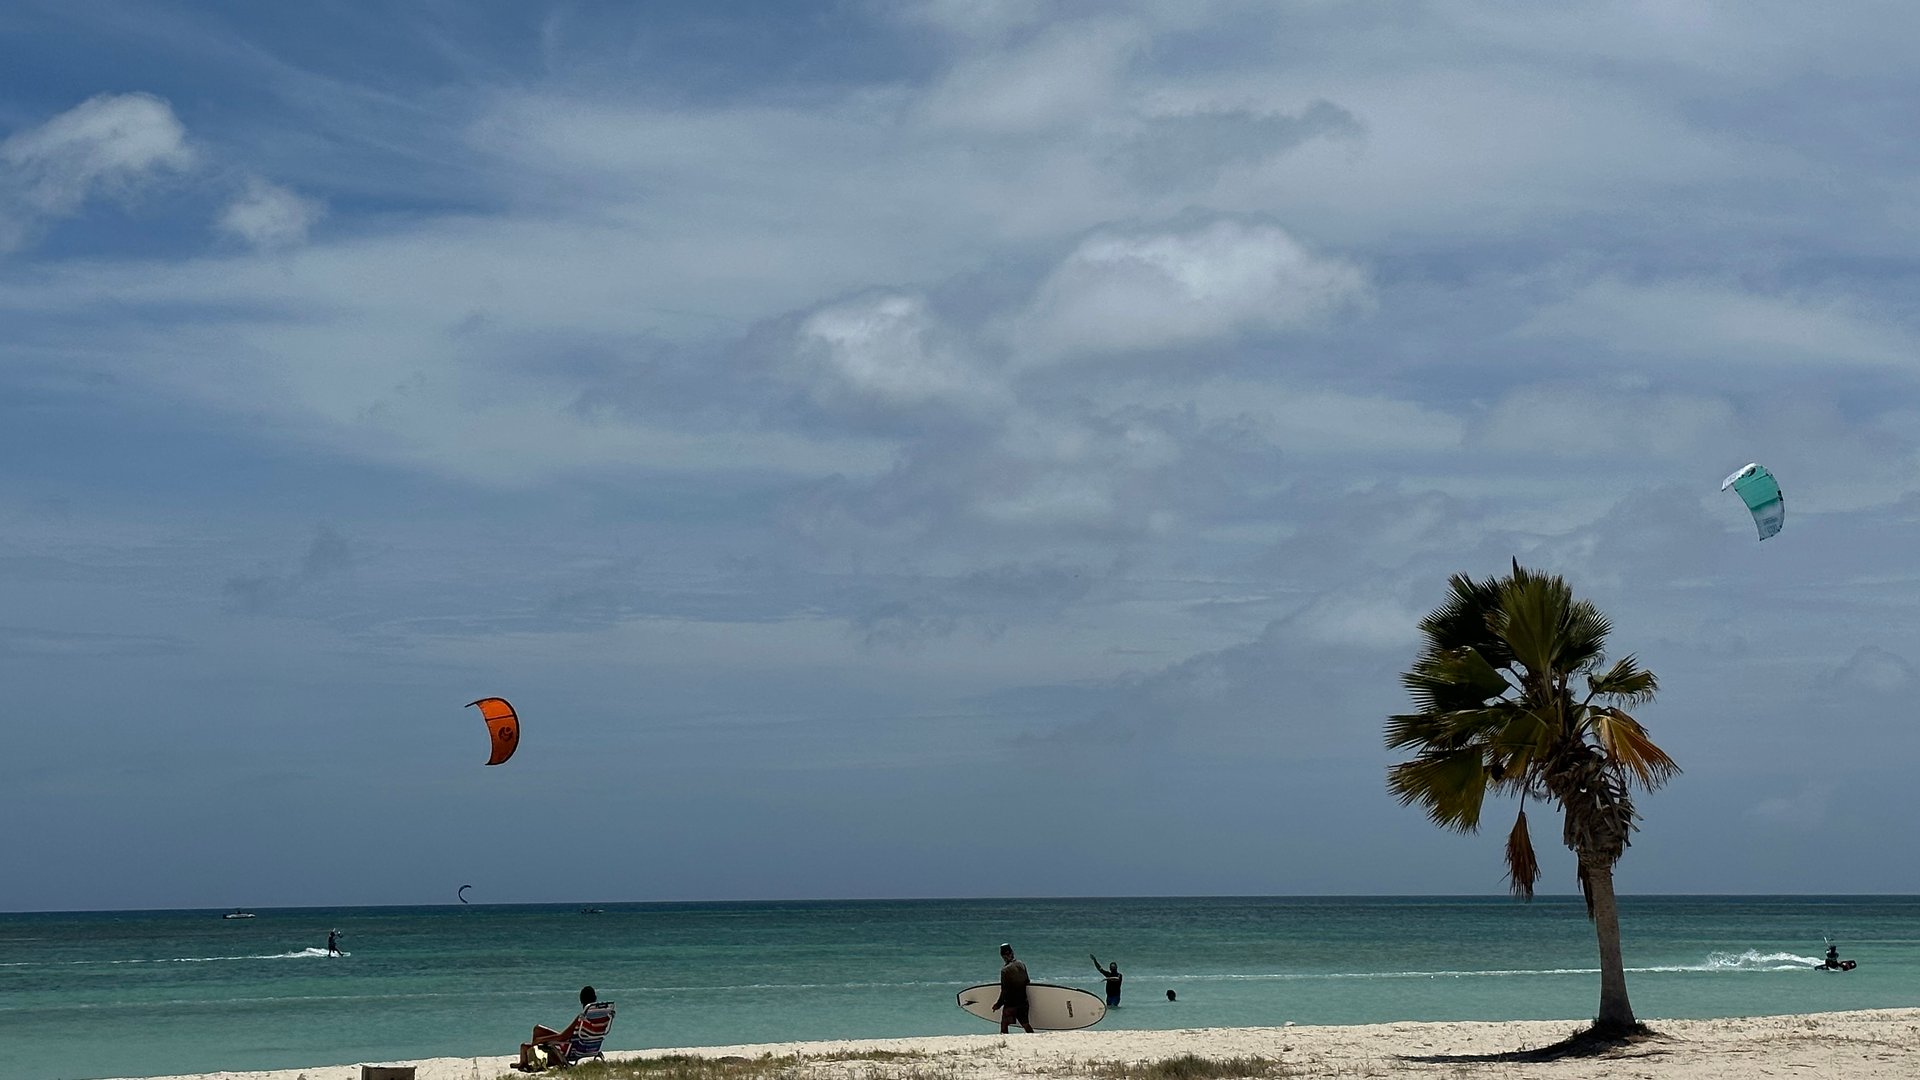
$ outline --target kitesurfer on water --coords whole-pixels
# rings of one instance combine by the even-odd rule
[[[326,949],[328,956],[335,956],[342,955],[338,945],[338,930],[330,930],[327,941]]]
[[[1831,943],[1829,943],[1826,953],[1824,966],[1829,969],[1837,969],[1841,967],[1837,947]]]

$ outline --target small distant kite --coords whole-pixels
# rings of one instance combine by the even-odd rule
[[[1727,477],[1721,486],[1722,491],[1732,488],[1750,510],[1762,542],[1781,531],[1785,517],[1784,499],[1777,481],[1767,469],[1756,463],[1750,463]]]
[[[504,763],[514,754],[519,742],[519,723],[513,707],[503,698],[487,697],[468,704],[470,708],[478,706],[491,734],[491,755],[486,764],[490,766]]]
[[[461,904],[468,904],[464,896],[464,892],[473,886],[470,884],[463,884],[455,893]]]

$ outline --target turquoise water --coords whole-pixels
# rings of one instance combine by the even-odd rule
[[[997,944],[1011,940],[1037,980],[1100,989],[1088,953],[1121,963],[1126,994],[1104,1029],[1466,1019],[1591,1017],[1598,994],[1594,939],[1578,898],[1543,898],[1528,906],[1500,898],[1156,898],[603,905],[591,916],[572,906],[260,909],[251,921],[187,911],[0,915],[0,1046],[24,1046],[27,1033],[69,1032],[56,1068],[7,1053],[6,1075],[32,1080],[291,1067],[428,1057],[511,1053],[536,1021],[558,1026],[571,1018],[582,982],[618,1004],[610,1049],[992,1031],[953,1005],[957,990],[997,977]],[[1706,1017],[1920,1005],[1920,897],[1626,897],[1622,901],[1630,991],[1642,1017]],[[1827,934],[1861,967],[1843,975],[1813,970]],[[336,927],[348,956],[328,959],[318,949]]]

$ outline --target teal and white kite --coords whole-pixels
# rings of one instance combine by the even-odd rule
[[[1721,486],[1722,491],[1732,488],[1750,510],[1762,541],[1777,534],[1784,524],[1785,512],[1783,496],[1776,480],[1767,469],[1756,463],[1750,463],[1727,477]]]

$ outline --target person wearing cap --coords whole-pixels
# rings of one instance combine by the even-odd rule
[[[1000,1034],[1007,1034],[1011,1023],[1017,1022],[1026,1033],[1034,1032],[1028,1016],[1029,1007],[1028,990],[1030,980],[1026,965],[1015,957],[1014,951],[1009,943],[1002,943],[999,950],[1003,963],[1000,976],[1000,994],[993,1007],[1000,1012]]]

